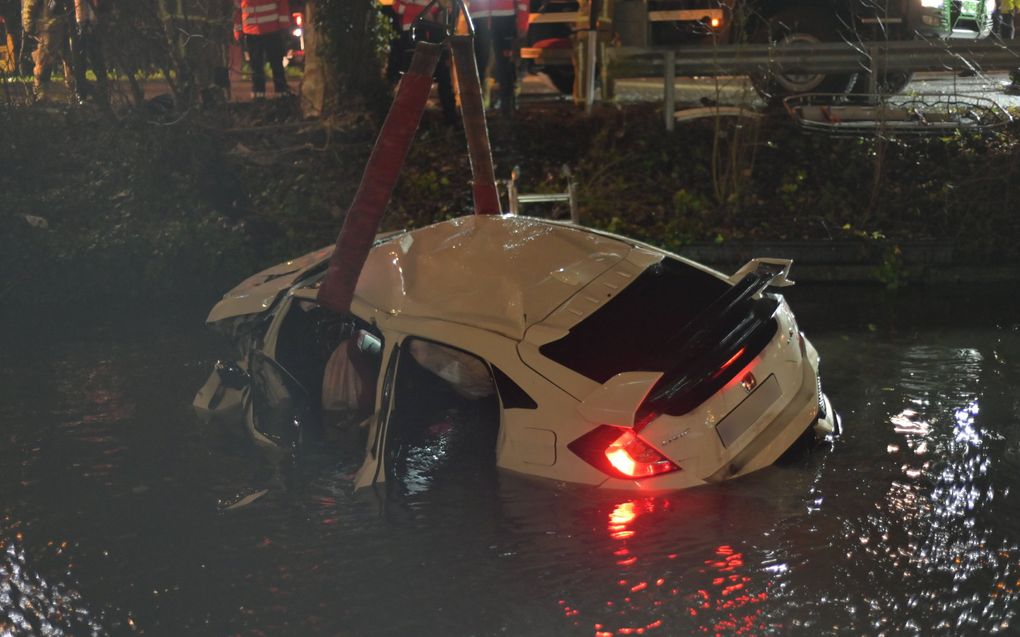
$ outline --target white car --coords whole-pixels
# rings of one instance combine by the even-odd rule
[[[285,455],[301,436],[299,413],[347,409],[361,414],[367,437],[364,461],[354,480],[357,488],[392,478],[400,443],[413,429],[427,426],[422,405],[449,396],[491,405],[495,462],[502,469],[560,481],[617,489],[673,490],[735,478],[770,465],[802,437],[829,436],[839,425],[820,387],[817,352],[799,330],[790,308],[774,289],[788,284],[789,260],[755,259],[730,276],[646,244],[567,223],[525,217],[484,215],[458,218],[419,229],[378,236],[358,281],[350,316],[338,316],[319,306],[315,298],[333,248],[325,248],[259,273],[232,290],[213,308],[207,322],[233,336],[239,352],[236,363],[219,363],[194,402],[200,410],[237,417],[258,444]]]

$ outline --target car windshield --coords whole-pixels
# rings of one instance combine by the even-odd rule
[[[628,286],[596,312],[572,328],[567,336],[542,346],[539,350],[544,356],[601,384],[620,372],[641,370],[664,371],[670,366],[670,353],[663,351],[665,343],[730,287],[726,282],[678,260],[667,257],[659,263],[648,268]]]

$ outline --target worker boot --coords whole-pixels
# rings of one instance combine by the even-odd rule
[[[41,104],[50,102],[50,97],[47,82],[42,82],[37,79],[33,84],[31,99],[33,104]]]

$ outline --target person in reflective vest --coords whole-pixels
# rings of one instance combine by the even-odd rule
[[[415,27],[416,21],[431,0],[394,0],[392,7],[398,18],[401,32],[400,39],[395,45],[399,50],[397,55],[391,57],[391,63],[397,63],[401,72],[408,68],[415,44],[414,37],[423,38],[429,41],[438,41],[445,35],[434,31],[438,31],[437,27],[430,28],[429,24],[436,24],[444,19],[446,10],[437,3],[426,17]],[[458,120],[450,67],[449,52],[444,50],[437,66],[434,77],[437,83],[438,93],[444,117],[447,123],[451,125],[455,124]],[[396,79],[397,74],[390,70],[387,74],[391,79]]]
[[[529,11],[527,0],[470,0],[468,7],[474,23],[476,38],[475,43],[479,72],[483,82],[487,76],[490,58],[492,62],[492,76],[500,86],[498,106],[501,113],[508,116],[512,114],[514,108],[516,77],[515,65],[513,56],[515,39],[526,37]]]
[[[237,40],[243,41],[249,55],[252,72],[253,99],[265,98],[266,83],[265,66],[267,60],[272,72],[275,96],[290,95],[283,66],[284,50],[284,37],[288,33],[291,19],[288,0],[235,0],[234,35]]]
[[[63,65],[65,83],[73,96],[76,92],[74,83],[75,77],[72,61],[70,42],[74,19],[74,3],[70,0],[24,0],[22,7],[22,26],[24,35],[36,39],[36,47],[32,54],[34,64],[33,73],[34,78],[33,87],[35,100],[42,101],[49,99],[49,83],[53,65],[58,59]]]

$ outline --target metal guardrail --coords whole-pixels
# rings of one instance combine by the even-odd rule
[[[639,48],[621,47],[608,49],[611,63],[642,58],[655,63],[673,54],[675,71],[682,74],[719,75],[752,73],[767,68],[776,73],[813,73],[867,71],[874,67],[887,71],[957,70],[973,69],[992,70],[1020,67],[1020,40],[1004,41],[995,39],[969,42],[934,40],[875,42],[842,42],[811,45],[778,46],[766,44],[739,44],[708,46]]]
[[[765,71],[776,74],[795,74],[870,72],[871,94],[877,94],[877,79],[883,72],[977,70],[984,71],[1020,68],[1020,40],[1006,41],[992,39],[981,41],[920,40],[883,42],[838,42],[777,47],[769,44],[736,44],[709,46],[637,48],[627,47],[607,49],[613,77],[662,75],[664,79],[665,120],[667,129],[672,131],[675,106],[675,79],[677,75],[697,75],[706,76],[751,74]]]

